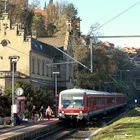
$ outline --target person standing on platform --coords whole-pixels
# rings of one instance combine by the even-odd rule
[[[39,120],[43,120],[44,116],[44,107],[42,105],[39,111]]]
[[[47,110],[46,108],[46,113],[45,113],[48,120],[50,120],[51,116],[53,113],[53,112],[50,106],[48,106]]]
[[[35,117],[36,113],[36,106],[33,106],[32,109],[31,113],[32,117],[32,120],[35,120],[36,115]]]

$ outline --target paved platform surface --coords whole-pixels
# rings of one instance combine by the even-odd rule
[[[24,134],[28,132],[28,133],[33,131],[44,127],[48,125],[48,126],[52,124],[58,123],[59,121],[59,119],[57,118],[53,118],[49,120],[44,120],[37,122],[27,123],[23,125],[16,126],[4,128],[0,128],[0,140],[9,139],[13,137],[18,136],[22,134]]]

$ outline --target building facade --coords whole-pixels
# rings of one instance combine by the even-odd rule
[[[69,59],[64,55],[63,51],[68,52],[68,54],[71,53],[72,47],[70,41],[69,36],[67,36],[65,42],[65,46],[59,46],[59,50],[55,48],[58,47],[57,44],[54,46],[50,44],[47,44],[47,42],[41,42],[41,41],[31,37],[32,36],[25,36],[23,26],[20,24],[11,25],[11,23],[7,13],[5,11],[0,19],[0,90],[4,92],[5,88],[11,85],[12,79],[12,71],[14,67],[15,79],[15,81],[19,79],[25,80],[26,82],[30,82],[33,86],[35,88],[40,88],[44,90],[47,94],[47,90],[52,90],[52,93],[53,92],[55,84],[55,78],[54,80],[55,75],[52,73],[55,71],[59,71],[59,75],[57,77],[58,90],[66,89],[67,88],[72,87],[72,80],[71,82],[72,74],[72,70],[71,66],[67,65],[52,65],[55,63],[65,62]],[[15,60],[17,61],[12,61]]]

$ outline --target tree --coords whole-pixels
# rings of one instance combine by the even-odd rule
[[[25,103],[25,114],[26,112],[25,116],[29,118],[30,116],[31,118],[31,113],[30,109],[31,110],[33,105],[35,105],[37,108],[38,111],[41,105],[46,106],[48,105],[48,99],[49,101],[48,95],[43,94],[43,90],[40,89],[42,88],[38,89],[34,89],[31,85],[30,83],[27,83],[23,81],[19,80],[16,82],[15,88],[16,87],[20,87],[24,89]]]
[[[54,35],[58,36],[61,35],[65,35],[66,33],[66,21],[67,21],[65,12],[64,8],[65,10],[65,3],[60,3],[56,2],[55,7],[56,5],[56,10],[57,16],[56,20],[54,24],[55,24],[56,28]]]
[[[0,103],[1,101],[0,108],[0,116],[5,117],[6,116],[10,116],[11,112],[11,89],[12,88],[8,87],[5,92],[4,94],[3,92],[0,96]]]
[[[49,90],[47,94],[44,94],[43,90],[42,89],[44,88],[40,88],[34,89],[30,83],[22,81],[23,80],[19,80],[15,82],[15,89],[20,87],[21,88],[24,90],[25,102],[25,112],[24,112],[27,118],[31,117],[31,113],[30,109],[31,110],[33,105],[34,105],[38,108],[36,109],[39,110],[40,106],[48,107],[46,106],[51,105],[52,107],[54,100],[52,96],[52,94]],[[12,100],[11,95],[12,95],[11,90],[12,92],[11,86],[10,86],[6,88],[4,92],[0,95],[0,102],[1,100],[0,108],[0,116],[10,116],[11,112],[11,105],[12,103],[11,98]]]
[[[133,62],[130,62],[126,53],[123,52],[117,48],[109,47],[107,47],[102,44],[98,44],[93,47],[93,73],[91,73],[81,66],[79,64],[76,70],[75,68],[75,82],[76,86],[78,84],[79,87],[86,88],[101,90],[107,90],[107,89],[112,87],[113,90],[120,88],[119,85],[119,83],[114,83],[113,79],[114,75],[117,75],[118,70],[122,68],[127,69],[134,66]],[[90,51],[89,47],[82,45],[81,45],[77,43],[77,45],[78,46],[74,47],[74,57],[79,61],[84,64],[88,67],[90,68]]]
[[[46,13],[45,17],[45,21],[46,29],[48,36],[52,36],[57,30],[57,28],[55,24],[57,17],[57,13],[55,4],[51,3],[49,4],[48,5],[45,11]]]
[[[35,14],[33,18],[32,26],[32,30],[35,31],[36,31],[38,37],[39,36],[40,37],[48,35],[47,34],[47,32],[45,26],[45,21],[43,15],[39,14]]]
[[[77,16],[78,12],[76,8],[74,7],[73,3],[69,3],[65,8],[65,11],[67,19],[70,20],[74,17]]]
[[[32,9],[29,9],[26,4],[26,1],[22,0],[24,1],[19,0],[21,1],[17,0],[9,0],[6,7],[6,12],[8,12],[11,22],[11,24],[20,23],[22,23],[23,26],[21,27],[24,28],[25,32],[25,35],[30,34],[31,34],[31,27],[33,15],[33,13]],[[2,13],[4,9],[4,2],[1,0],[0,1],[0,8],[1,6],[0,10],[1,9],[0,13]]]

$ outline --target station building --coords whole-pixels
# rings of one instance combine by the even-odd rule
[[[8,17],[8,13],[4,12],[1,17],[0,20],[0,90],[1,92],[5,90],[8,86],[12,84],[12,72],[14,69],[14,79],[15,83],[18,79],[31,83],[34,88],[40,88],[45,92],[43,93],[47,93],[47,91],[54,93],[55,87],[55,76],[54,72],[60,72],[57,76],[57,83],[58,91],[64,89],[73,87],[72,81],[73,75],[73,64],[71,63],[64,63],[72,61],[69,57],[64,54],[72,55],[72,46],[69,31],[66,31],[66,35],[61,37],[61,39],[60,38],[56,38],[51,42],[56,42],[55,44],[47,43],[50,40],[45,39],[45,41],[32,36],[27,36],[25,35],[23,26],[20,23],[11,25],[10,18]],[[61,45],[59,43],[57,46],[57,41],[55,40],[61,40]]]

